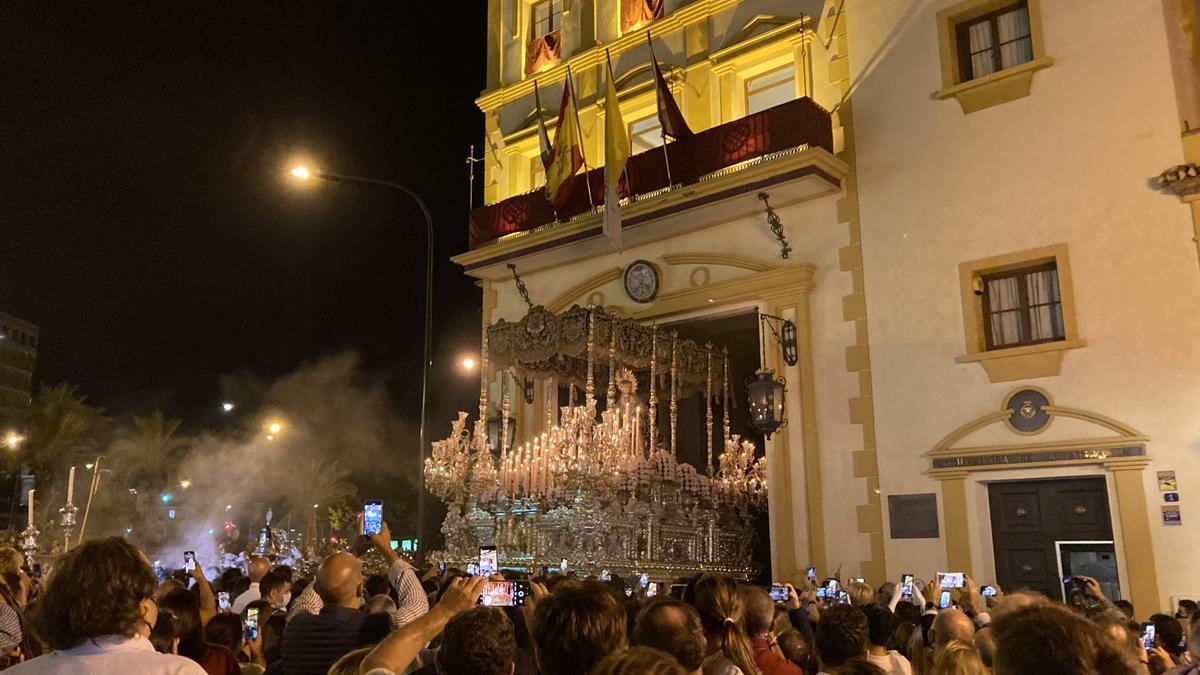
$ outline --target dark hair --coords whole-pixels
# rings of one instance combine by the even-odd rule
[[[180,640],[178,651],[180,656],[185,656],[198,662],[203,658],[206,651],[204,628],[201,622],[199,601],[196,596],[189,591],[177,589],[169,592],[159,600],[159,607],[173,611],[179,622],[177,636]]]
[[[1168,615],[1159,613],[1151,616],[1149,620],[1154,623],[1156,632],[1156,641],[1158,645],[1178,660],[1185,650],[1183,645],[1184,635],[1181,623],[1173,617]]]
[[[910,602],[900,602],[894,611],[897,622],[902,623],[919,624],[922,612],[919,606]]]
[[[277,564],[271,571],[282,576],[287,579],[288,582],[292,582],[294,578],[294,571],[291,566],[284,564]]]
[[[1187,599],[1182,599],[1177,604],[1178,608],[1181,608],[1187,612],[1189,616],[1194,615],[1200,607],[1195,600]]]
[[[153,570],[140,550],[119,537],[86,541],[59,557],[48,584],[31,611],[31,622],[36,633],[54,649],[75,647],[89,638],[107,635],[133,636],[142,622],[141,601],[152,597],[157,584]]]
[[[291,584],[290,580],[282,574],[272,571],[265,574],[259,583],[260,598],[265,598],[271,593],[275,591],[282,591],[283,588]]]
[[[264,622],[260,621],[260,629],[262,636],[263,654],[268,666],[281,659],[283,646],[282,637],[287,624],[286,617],[282,614],[277,614],[272,616]]]
[[[372,574],[364,581],[364,597],[370,597],[381,594],[386,594],[390,596],[392,589],[390,584],[386,575],[378,574]]]
[[[160,609],[157,616],[157,620],[149,637],[151,643],[156,651],[166,654],[172,653],[173,642],[178,636],[178,621],[173,612],[166,609]]]
[[[441,646],[437,653],[437,672],[441,675],[507,675],[511,672],[517,653],[513,624],[501,609],[490,607],[475,607],[454,617],[446,626],[442,634]]]
[[[1090,621],[1064,606],[1046,603],[1029,606],[1005,614],[989,625],[995,639],[996,647],[993,656],[993,668],[996,675],[1051,673],[1058,675],[1091,675],[1098,672],[1112,675],[1135,672],[1137,663],[1112,641],[1102,637],[1100,629]]]
[[[1126,617],[1132,619],[1134,616],[1134,606],[1129,600],[1117,600],[1112,604]]]
[[[835,605],[822,613],[816,632],[815,645],[820,660],[823,665],[837,667],[853,658],[865,655],[868,636],[868,621],[861,608],[848,605]]]
[[[687,671],[671,656],[659,650],[647,647],[633,647],[611,654],[605,658],[589,671],[591,675],[687,675]]]
[[[694,672],[702,666],[707,644],[699,616],[694,608],[680,600],[669,596],[659,596],[647,603],[637,615],[632,634],[632,644],[658,649],[671,655],[689,672]],[[669,610],[677,612],[676,617],[683,621],[676,621],[669,614]]]
[[[536,660],[542,675],[565,675],[587,671],[607,655],[626,646],[626,619],[624,611],[603,586],[592,582],[571,581],[559,584],[554,593],[536,604],[530,630],[534,639]]]
[[[217,614],[205,626],[205,636],[208,641],[215,644],[225,646],[235,653],[240,650],[244,638],[243,625],[241,615],[226,612]]]
[[[868,644],[879,646],[887,646],[892,633],[892,628],[894,621],[894,613],[883,605],[871,604],[862,609],[867,619],[868,625]]]

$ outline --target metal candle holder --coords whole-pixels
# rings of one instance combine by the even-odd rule
[[[65,506],[59,509],[60,517],[60,525],[64,533],[64,551],[69,550],[73,531],[76,524],[76,514],[78,510],[70,501]]]

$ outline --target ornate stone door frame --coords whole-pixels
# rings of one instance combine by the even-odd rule
[[[971,540],[980,535],[979,527],[973,527],[968,516],[968,478],[979,472],[1057,467],[1102,467],[1116,496],[1116,503],[1109,504],[1121,533],[1121,549],[1128,578],[1130,600],[1140,608],[1157,608],[1160,604],[1155,558],[1146,493],[1142,472],[1151,461],[1145,449],[1149,440],[1144,434],[1114,419],[1086,410],[1054,405],[1047,395],[1043,404],[1035,406],[1034,414],[1044,417],[1040,429],[1046,429],[1055,417],[1071,418],[1088,423],[1108,433],[1097,436],[1052,441],[976,446],[958,446],[959,441],[979,430],[994,424],[1009,425],[1009,430],[1029,436],[1040,432],[1019,431],[1014,422],[1024,411],[1008,404],[1018,392],[1035,390],[1024,386],[1006,397],[1003,409],[967,422],[947,435],[928,452],[931,462],[930,475],[941,481],[946,551],[949,568],[955,570],[977,570],[972,564]]]

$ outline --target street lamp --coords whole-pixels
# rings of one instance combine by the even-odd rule
[[[14,431],[10,431],[5,434],[3,441],[6,448],[11,451],[18,450],[26,439],[24,436]]]
[[[433,221],[427,204],[414,190],[394,181],[313,170],[302,164],[297,164],[289,172],[297,180],[305,182],[314,177],[331,182],[384,187],[403,193],[413,199],[421,209],[427,228],[424,336],[419,434],[418,463],[416,470],[418,484],[417,499],[417,539],[424,542],[424,464],[427,445],[427,409],[429,373],[431,362],[432,338],[432,297],[434,250],[434,236]]]
[[[477,364],[474,358],[470,357],[466,357],[461,360],[461,365],[464,370],[469,372],[474,370]]]

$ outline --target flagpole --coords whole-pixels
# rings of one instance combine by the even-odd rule
[[[611,64],[611,60],[609,51],[606,47],[606,61],[609,78],[613,83],[614,91],[616,87],[616,82],[613,70]],[[627,161],[623,169],[623,174],[626,180],[628,197],[632,202],[633,191],[628,172],[628,163]],[[632,154],[632,147],[630,144],[630,154]],[[606,163],[608,162],[608,158],[606,156]]]
[[[661,138],[668,180],[668,188],[673,185],[673,181],[671,173],[669,154],[667,149],[667,145],[665,129],[666,126],[662,118],[662,101],[658,99],[658,114],[660,125],[660,138]],[[656,76],[659,74],[659,68],[653,46],[650,29],[647,29],[646,34],[649,47],[651,52],[653,68]],[[663,94],[655,82],[656,98],[661,97]]]
[[[591,209],[595,209],[594,197],[593,197],[588,174],[590,170],[586,158],[584,147],[584,140],[582,134],[582,127],[579,115],[579,101],[573,80],[573,76],[569,64],[567,64],[567,81],[566,86],[570,87],[576,119],[577,132],[582,163],[585,171],[585,183]]]
[[[546,156],[542,154],[542,144],[549,140],[544,141],[545,132],[542,114],[542,107],[540,103],[540,93],[536,79],[534,79],[535,97],[535,121],[537,125],[539,140],[539,150],[538,161],[543,165],[543,176],[545,176],[547,168],[546,161]],[[557,210],[554,206],[553,199],[548,197],[556,221],[560,220]],[[546,183],[544,177],[543,192],[546,192]]]

